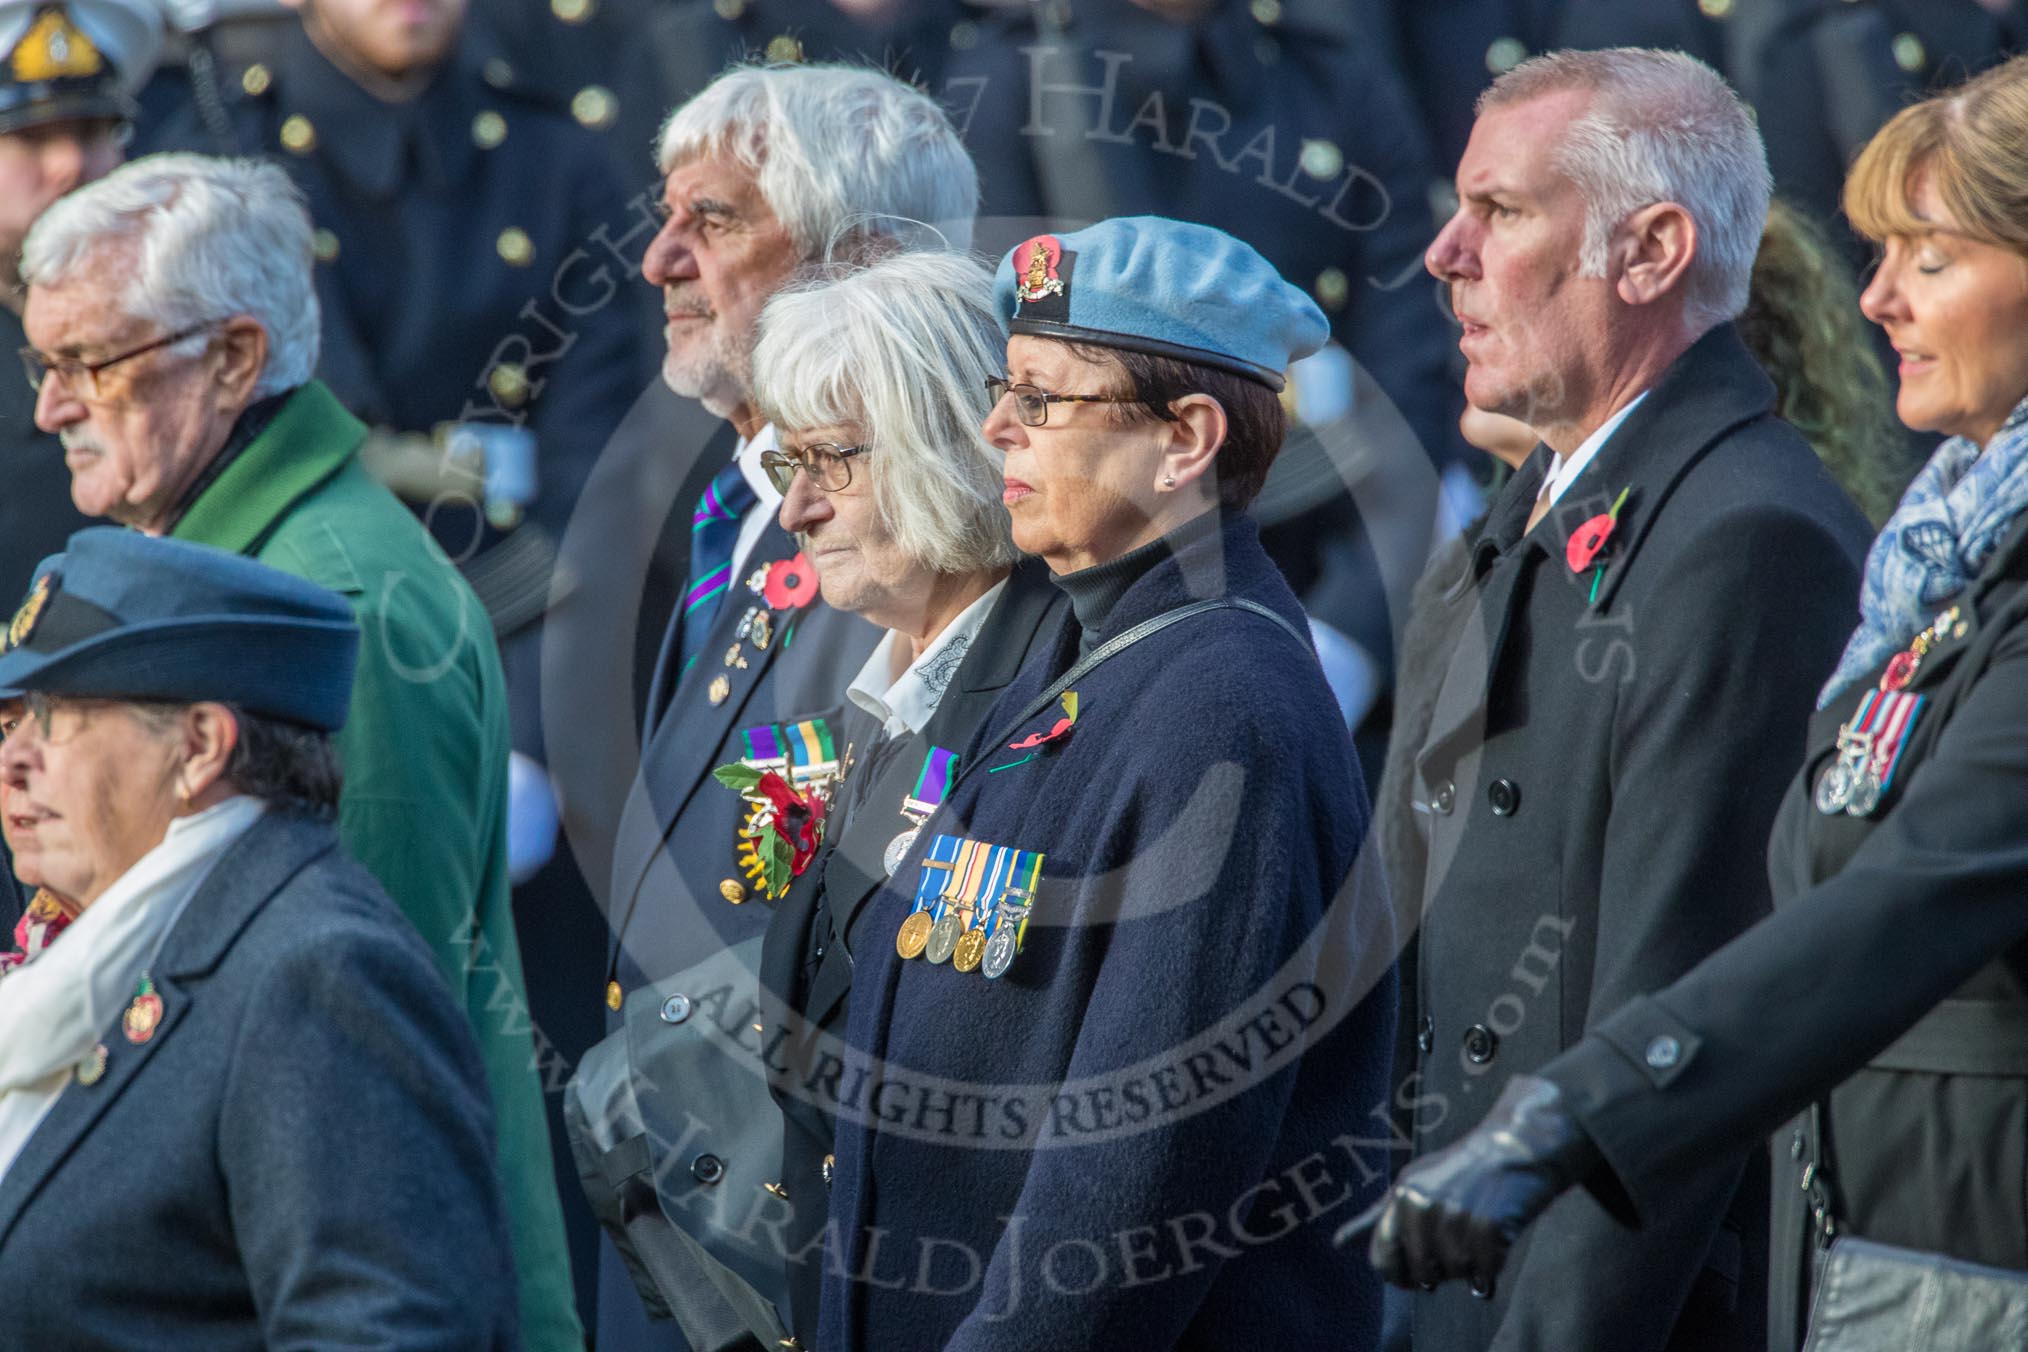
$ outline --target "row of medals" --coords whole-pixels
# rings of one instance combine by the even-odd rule
[[[735,640],[724,654],[723,665],[729,669],[748,670],[749,660],[742,645],[750,641],[756,651],[766,651],[774,636],[772,611],[763,605],[749,605],[737,626]],[[708,696],[713,706],[722,703],[731,693],[730,679],[721,671],[710,683]],[[756,596],[762,595],[768,569],[764,566],[752,572],[745,582],[748,590]]]
[[[896,940],[897,951],[903,959],[922,957],[937,965],[947,961],[959,972],[979,970],[989,979],[998,978],[1008,970],[1018,951],[1018,932],[1028,905],[1011,906],[1008,899],[1019,891],[1009,886],[994,909],[981,908],[975,923],[967,927],[955,910],[947,910],[941,919],[933,920],[927,910],[913,912],[902,924]],[[1008,908],[988,938],[986,928],[992,913],[999,908]]]
[[[1856,718],[1840,727],[1837,738],[1838,761],[1819,780],[1813,803],[1823,815],[1869,816],[1879,805],[1883,789],[1880,771],[1873,762],[1874,735],[1855,730]],[[1892,692],[1902,690],[1912,679],[1923,658],[1948,631],[1961,638],[1966,627],[1958,623],[1961,609],[1953,604],[1911,641],[1908,650],[1895,656],[1881,680],[1879,689]]]

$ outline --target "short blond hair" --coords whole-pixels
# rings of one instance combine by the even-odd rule
[[[1894,116],[1863,148],[1845,182],[1842,207],[1856,231],[1878,243],[1891,237],[1921,234],[1935,227],[1915,212],[1914,199],[1916,179],[1927,175],[1963,234],[2028,256],[2028,117],[2028,56],[2017,56],[1949,91],[1907,107]]]

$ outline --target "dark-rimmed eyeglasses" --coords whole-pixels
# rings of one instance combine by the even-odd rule
[[[804,472],[819,489],[828,492],[837,492],[849,486],[852,476],[851,459],[868,452],[868,445],[839,446],[833,443],[814,443],[790,451],[772,450],[763,452],[759,458],[760,465],[777,491],[786,496],[797,470]]]
[[[994,408],[1010,395],[1014,398],[1017,418],[1025,426],[1038,427],[1046,424],[1049,404],[1054,403],[1136,403],[1138,399],[1131,395],[1069,395],[1046,392],[1031,384],[1010,382],[1005,376],[986,379],[986,388]]]
[[[39,392],[46,378],[53,374],[63,381],[66,387],[90,399],[101,398],[100,374],[110,368],[192,337],[222,324],[225,320],[211,320],[174,332],[97,362],[86,362],[70,357],[52,357],[31,346],[21,347],[19,353],[30,388]]]

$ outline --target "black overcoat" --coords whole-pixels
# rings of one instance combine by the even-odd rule
[[[1925,697],[1882,805],[1870,816],[1824,815],[1810,801],[1818,780],[1834,760],[1838,728],[1882,674],[1878,668],[1809,720],[1807,760],[1783,802],[1769,850],[1776,912],[1673,985],[1623,1008],[1547,1071],[1566,1088],[1636,1214],[1668,1203],[1664,1193],[1681,1162],[1766,1132],[1812,1101],[1829,1096],[1829,1203],[1845,1233],[2019,1270],[2028,1268],[2028,911],[2028,829],[2021,810],[2028,787],[2028,522],[2020,523],[1957,605],[1959,613],[1906,688]],[[1800,1188],[1804,1168],[1823,1163],[1819,1142],[1800,1119],[1776,1134],[1771,1348],[1796,1347],[1814,1249],[1810,1198]]]
[[[1549,456],[1544,448],[1508,483],[1472,551],[1481,614],[1467,625],[1444,679],[1415,773],[1429,851],[1416,984],[1418,1073],[1399,1090],[1421,1155],[1453,1143],[1481,1119],[1512,1074],[1535,1072],[1628,998],[1668,983],[1767,912],[1768,892],[1761,842],[1802,752],[1802,726],[1850,628],[1866,526],[1800,436],[1771,415],[1773,388],[1727,324],[1703,336],[1663,376],[1535,531],[1522,534]],[[1460,1286],[1413,1297],[1417,1346],[1619,1352],[1666,1348],[1735,1352],[1759,1336],[1764,1315],[1765,1169],[1744,1139],[1673,1179],[1667,1200],[1631,1230],[1582,1192],[1562,1199],[1518,1245],[1493,1301],[1476,1301]],[[1565,541],[1587,519],[1606,512],[1626,493],[1600,566],[1573,571]]]

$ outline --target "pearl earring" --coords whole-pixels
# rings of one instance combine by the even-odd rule
[[[1176,485],[1173,475],[1165,475],[1163,482],[1164,486],[1172,488]]]

